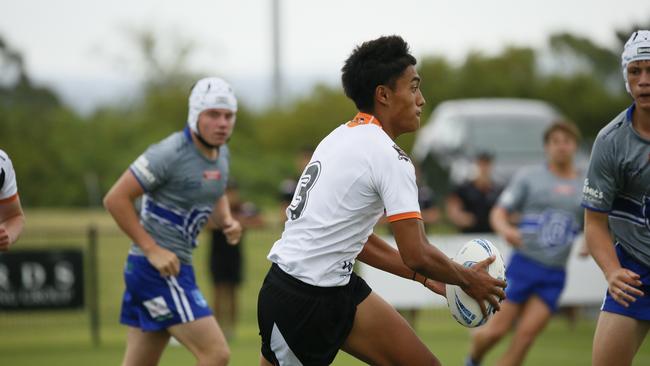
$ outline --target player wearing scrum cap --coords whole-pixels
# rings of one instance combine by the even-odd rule
[[[24,226],[24,216],[18,194],[14,168],[8,155],[2,150],[0,150],[0,252],[9,250],[10,246],[17,240]]]
[[[626,88],[634,100],[631,106],[616,117],[600,131],[594,143],[587,176],[584,182],[582,204],[585,208],[585,231],[588,248],[608,280],[608,288],[601,310],[593,343],[593,366],[630,365],[650,328],[650,30],[640,30],[633,33],[625,45],[622,55],[622,67]]]
[[[198,81],[191,90],[187,125],[184,129],[151,146],[131,164],[106,195],[104,204],[119,226],[133,241],[124,271],[126,288],[122,302],[121,322],[129,327],[123,365],[156,365],[172,335],[192,352],[200,365],[226,365],[230,352],[223,334],[196,284],[192,264],[192,251],[196,245],[196,237],[207,220],[213,220],[217,227],[221,227],[230,243],[238,243],[241,233],[241,224],[232,218],[227,198],[224,193],[229,171],[229,152],[226,144],[233,130],[237,108],[237,101],[229,85],[220,78],[206,78]],[[142,195],[142,202],[140,214],[134,209],[134,201]]]

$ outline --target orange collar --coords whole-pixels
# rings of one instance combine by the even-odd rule
[[[377,118],[372,115],[361,112],[359,112],[353,119],[345,124],[349,127],[355,127],[361,125],[373,124],[379,126],[380,128],[382,127],[381,123]]]

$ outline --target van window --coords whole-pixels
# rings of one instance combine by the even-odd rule
[[[471,154],[482,151],[488,151],[494,154],[496,159],[515,160],[534,158],[543,154],[543,142],[541,137],[549,122],[548,118],[544,119],[532,116],[484,116],[480,118],[468,119],[468,134],[467,146],[472,148]]]
[[[448,150],[454,150],[460,148],[466,133],[466,124],[464,120],[452,117],[447,117],[449,118],[442,119],[434,125],[434,128],[432,134],[438,149],[441,148]]]

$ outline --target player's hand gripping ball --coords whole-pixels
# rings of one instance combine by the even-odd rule
[[[466,294],[459,286],[446,284],[446,295],[449,309],[454,319],[464,326],[472,328],[484,324],[494,312],[494,307],[485,301],[488,316],[483,316],[479,303],[473,298]],[[499,251],[492,243],[487,240],[481,239],[472,239],[463,245],[453,260],[458,263],[466,267],[470,267],[477,263],[493,255],[497,258],[487,268],[489,275],[497,279],[505,280],[505,267],[503,259]]]

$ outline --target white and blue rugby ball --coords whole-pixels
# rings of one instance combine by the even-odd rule
[[[447,284],[446,287],[446,295],[449,309],[454,319],[464,326],[471,328],[485,324],[494,311],[494,307],[485,301],[488,316],[483,316],[478,302],[463,291],[460,286]],[[496,279],[505,280],[505,267],[503,259],[499,251],[490,241],[483,239],[472,239],[463,245],[453,260],[458,263],[466,267],[470,267],[477,263],[493,255],[497,258],[489,266],[487,270],[490,275]]]

